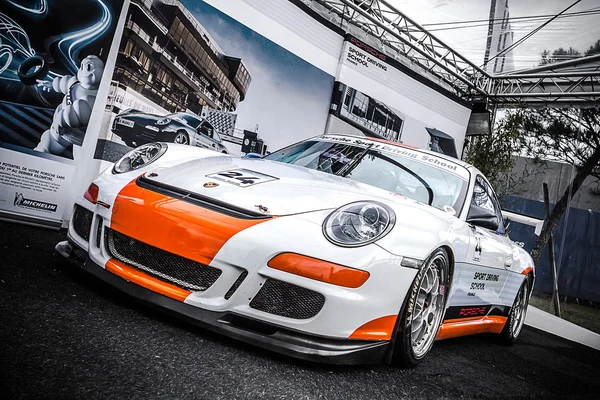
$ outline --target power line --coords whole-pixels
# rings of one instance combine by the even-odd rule
[[[556,14],[548,14],[546,15],[538,15],[518,17],[511,17],[504,19],[497,18],[491,19],[482,19],[474,20],[458,21],[448,22],[432,23],[420,24],[424,27],[429,26],[452,25],[484,22],[486,27],[490,22],[497,23],[502,23],[506,21],[526,20],[533,19],[537,20],[556,16]],[[591,15],[600,12],[600,7],[595,7],[588,10],[574,12],[561,14],[560,17],[563,18],[574,16],[587,15]]]
[[[443,31],[462,29],[474,28],[481,27],[485,27],[490,26],[490,21],[492,25],[497,25],[504,24],[504,21],[491,22],[491,20],[487,23],[461,26],[445,27],[435,28],[431,29],[427,29],[428,32]],[[584,16],[600,14],[600,10],[587,12],[585,14],[574,15],[570,17]],[[543,18],[537,18],[525,21],[515,21],[512,23],[530,23],[545,19]]]
[[[518,46],[526,40],[542,29],[561,15],[582,1],[583,0],[577,0],[566,8],[536,28],[519,40],[508,47],[499,52],[493,57],[489,59],[485,62],[483,66],[500,56],[505,54]]]

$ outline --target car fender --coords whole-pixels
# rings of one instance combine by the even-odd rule
[[[424,261],[438,247],[445,246],[450,249],[452,256],[455,260],[465,260],[470,239],[469,229],[467,224],[455,217],[433,209],[427,210],[425,205],[412,207],[393,205],[396,216],[395,226],[388,234],[376,243],[392,254]]]

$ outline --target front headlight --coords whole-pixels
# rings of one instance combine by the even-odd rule
[[[323,224],[323,233],[328,240],[337,245],[345,247],[356,247],[365,245],[380,239],[384,236],[393,228],[395,221],[395,214],[391,208],[381,203],[366,201],[351,203],[339,208],[330,214],[325,220]]]
[[[113,173],[117,174],[129,172],[146,166],[157,160],[159,158],[166,152],[167,148],[166,143],[151,143],[143,145],[131,151],[123,156],[120,160],[116,162],[113,168]]]
[[[159,125],[166,125],[170,123],[171,121],[171,119],[169,118],[161,118],[156,122],[158,126]]]

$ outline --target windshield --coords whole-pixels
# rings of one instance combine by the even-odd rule
[[[176,113],[178,114],[173,114],[172,117],[173,118],[179,119],[184,121],[189,125],[194,128],[196,128],[200,122],[200,119],[191,115],[183,113]]]
[[[338,175],[396,193],[440,209],[452,207],[458,215],[462,208],[468,184],[468,171],[461,166],[428,154],[388,145],[383,146],[367,141],[360,141],[360,146],[353,143],[333,143],[316,139],[296,144],[269,155],[265,159],[301,166],[332,174]],[[451,170],[460,168],[459,174]]]

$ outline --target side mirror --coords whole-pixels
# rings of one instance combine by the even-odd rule
[[[495,213],[484,208],[472,205],[469,210],[467,217],[466,222],[476,226],[478,226],[495,231],[497,231],[499,227],[499,222],[496,214]]]

